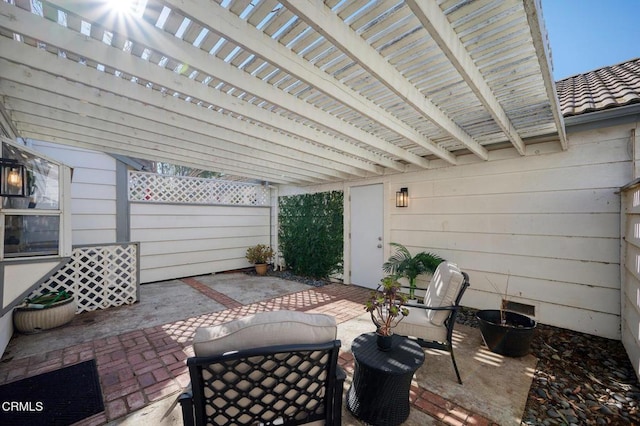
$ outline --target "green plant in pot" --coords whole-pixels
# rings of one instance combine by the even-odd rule
[[[395,251],[389,259],[383,265],[383,271],[387,273],[396,275],[407,278],[409,282],[409,299],[415,299],[416,281],[418,276],[425,273],[433,273],[437,267],[444,259],[435,254],[427,252],[421,252],[413,256],[407,248],[401,244],[393,242],[389,244],[395,248]]]
[[[15,307],[13,314],[13,321],[15,329],[20,332],[26,334],[35,333],[60,326],[69,322],[75,317],[76,311],[76,306],[75,299],[71,293],[64,290],[47,292],[35,297],[25,299],[23,303]]]
[[[255,270],[258,275],[265,275],[267,271],[267,264],[274,255],[274,251],[270,246],[263,244],[257,244],[259,245],[252,246],[247,249],[245,257],[251,263],[255,265]]]
[[[393,334],[392,330],[403,318],[409,314],[409,310],[404,305],[406,302],[406,296],[400,292],[401,285],[398,281],[396,276],[387,276],[381,280],[381,283],[375,291],[372,291],[368,299],[365,304],[365,310],[370,313],[373,322],[376,327],[376,332],[378,336],[378,347],[382,350],[387,350],[391,349],[391,339]]]

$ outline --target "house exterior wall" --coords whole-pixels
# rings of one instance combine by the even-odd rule
[[[132,203],[130,208],[131,212],[131,240],[140,242],[140,280],[144,283],[250,267],[245,257],[247,247],[258,244],[270,244],[270,207],[253,207],[141,203]]]
[[[385,258],[390,254],[389,242],[403,243],[414,253],[423,250],[432,251],[456,263],[470,275],[471,284],[462,301],[463,305],[478,308],[498,308],[508,282],[508,300],[533,306],[535,310],[534,318],[543,323],[620,340],[620,187],[628,182],[632,174],[629,145],[630,124],[570,134],[568,151],[560,151],[555,143],[533,145],[525,157],[518,156],[513,150],[494,151],[490,162],[480,162],[469,156],[460,156],[458,166],[445,166],[417,172],[390,175],[382,179],[354,181],[332,187],[305,188],[310,192],[335,189],[345,189],[345,271],[350,269],[348,190],[352,186],[381,182],[385,185]],[[395,192],[402,187],[408,187],[410,200],[408,208],[395,208]],[[298,192],[297,188],[281,188],[280,195],[286,195]]]
[[[270,241],[270,230],[276,228],[270,207],[250,207],[147,203],[131,203],[129,207],[130,212],[117,210],[117,160],[103,153],[41,141],[31,141],[32,148],[73,168],[71,209],[73,245],[117,243],[117,216],[129,214],[129,240],[140,242],[140,282],[144,283],[248,267],[252,266],[244,258],[247,246],[261,243],[275,245],[276,241]],[[277,197],[277,189],[272,190],[272,197]]]
[[[0,264],[0,297],[1,301],[0,308],[0,355],[4,352],[14,332],[12,319],[13,315],[13,307],[19,303],[51,273],[65,263],[72,253],[71,216],[66,207],[70,205],[71,197],[71,169],[65,165],[59,164],[58,184],[59,196],[59,211],[53,210],[33,210],[39,213],[52,212],[52,216],[60,217],[59,252],[55,255],[27,257],[27,256],[11,259],[1,259]],[[55,162],[56,158],[43,152],[44,160]],[[2,213],[15,214],[20,214],[18,210],[7,209]],[[31,146],[27,145],[34,155],[39,151]]]
[[[637,376],[640,378],[640,133],[637,126],[631,134],[631,139],[633,158],[633,180],[621,190],[622,200],[621,223],[621,257],[622,261],[621,272],[621,339]]]
[[[623,198],[622,225],[622,234],[624,239],[622,245],[623,264],[621,268],[622,279],[621,300],[621,339],[638,377],[640,377],[640,185],[636,184],[622,191]]]
[[[32,141],[32,148],[73,168],[73,173],[71,189],[72,241],[73,245],[95,244],[116,242],[116,160],[112,157],[103,153],[41,141]]]

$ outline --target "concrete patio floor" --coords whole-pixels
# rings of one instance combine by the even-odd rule
[[[0,365],[0,385],[93,358],[97,363],[105,405],[105,411],[79,423],[79,425],[182,425],[182,417],[178,407],[174,405],[176,398],[189,381],[184,359],[193,354],[190,342],[196,327],[222,323],[257,312],[285,309],[332,314],[338,322],[338,336],[342,342],[340,363],[348,374],[345,393],[350,383],[353,370],[353,358],[350,352],[351,341],[361,333],[373,331],[371,321],[363,311],[362,302],[370,290],[338,284],[316,287],[275,277],[257,277],[237,272],[194,277],[142,285],[139,302],[134,305],[78,314],[71,323],[59,328],[32,335],[14,335],[2,358]],[[536,360],[531,355],[520,359],[504,359],[483,349],[477,329],[456,325],[456,356],[464,384],[457,384],[449,355],[438,351],[428,351],[425,363],[416,374],[411,393],[411,415],[404,425],[454,424],[458,425],[519,424],[526,400]],[[343,423],[347,425],[363,425],[344,408]]]

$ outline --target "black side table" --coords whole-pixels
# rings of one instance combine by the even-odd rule
[[[384,352],[377,348],[376,337],[375,333],[367,333],[359,336],[354,340],[351,347],[355,362],[353,380],[347,394],[347,407],[354,416],[372,425],[389,426],[399,425],[408,418],[410,410],[409,396],[411,381],[416,370],[423,364],[425,356],[422,348],[415,342],[401,336],[393,335],[392,350]]]

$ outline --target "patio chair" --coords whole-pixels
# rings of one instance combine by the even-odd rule
[[[460,301],[466,289],[470,285],[468,275],[460,270],[455,264],[445,261],[438,266],[426,290],[423,303],[406,305],[410,312],[394,329],[394,333],[416,339],[417,343],[422,347],[443,350],[450,353],[454,369],[459,383],[462,384],[462,382],[454,356],[452,340],[452,336]]]
[[[332,425],[341,425],[343,385],[346,375],[337,364],[338,354],[341,343],[337,338],[337,328],[335,318],[322,314],[313,314],[291,311],[277,311],[254,314],[222,325],[210,327],[202,327],[196,330],[193,345],[195,356],[187,359],[192,388],[180,396],[184,425],[297,425],[310,423]]]

